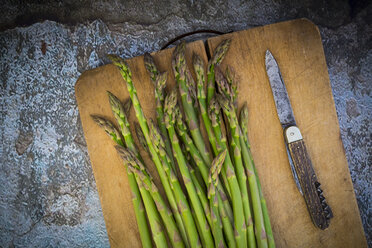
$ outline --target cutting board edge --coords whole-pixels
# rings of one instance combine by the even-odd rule
[[[75,89],[75,97],[78,103],[78,93],[79,94],[81,82],[83,82],[85,77],[90,76],[93,74],[99,73],[104,70],[108,67],[115,67],[111,64],[107,64],[84,72],[82,73],[76,82],[74,87]],[[306,18],[297,19],[283,22],[266,25],[269,26],[286,23],[291,23],[302,22],[307,25],[311,25],[317,33],[321,43],[321,37],[319,29],[315,24]],[[343,155],[346,160],[346,165],[349,172],[348,179],[351,181],[350,169],[349,168],[345,150],[342,142],[339,121],[336,110],[335,106],[334,97],[331,90],[330,96],[333,102],[334,113],[336,113],[336,120],[338,127],[338,134],[341,141],[342,146],[343,150]],[[359,209],[356,198],[354,193],[354,201],[356,205],[356,209],[358,210],[360,223],[362,223]],[[207,39],[207,44],[206,48],[210,50],[210,43],[209,41],[215,37]],[[248,30],[243,30],[235,32],[233,32],[239,34]],[[329,86],[331,87],[329,76],[329,73],[327,78]],[[360,226],[364,235],[365,234],[363,227],[361,224]],[[231,33],[223,35],[221,36],[228,36],[232,35]],[[323,56],[325,59],[324,49],[322,49]],[[253,28],[251,29],[261,28],[263,27],[262,26]],[[88,160],[92,163],[90,155]],[[351,182],[352,189],[354,190],[354,186]],[[79,114],[80,112],[79,102],[78,104]],[[160,52],[159,51],[155,51],[152,54]],[[366,244],[367,243],[365,235],[364,236]],[[82,122],[83,128],[84,130],[84,125]],[[85,137],[85,131],[84,133],[84,139]],[[80,119],[81,122],[81,116]],[[89,154],[89,149],[88,152]],[[100,200],[101,202],[101,197]]]

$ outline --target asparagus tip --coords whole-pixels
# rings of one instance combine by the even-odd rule
[[[234,112],[234,107],[231,101],[223,95],[222,94],[218,94],[217,93],[216,98],[219,104],[223,109],[225,112],[226,114],[226,112],[230,113]]]
[[[226,97],[232,100],[234,99],[233,95],[234,95],[232,88],[227,79],[224,75],[220,67],[221,66],[215,66],[215,77],[218,87],[219,91]]]
[[[124,102],[123,107],[124,110],[126,115],[129,116],[130,110],[132,106],[132,102],[130,98],[129,98]]]
[[[155,63],[154,59],[149,53],[145,53],[144,56],[144,64],[146,69],[150,76],[152,82],[154,82],[155,81],[157,76],[159,73],[159,72]]]
[[[193,53],[192,59],[194,67],[199,67],[197,68],[203,67],[203,63],[204,65],[203,61],[199,55],[195,53]]]
[[[114,54],[107,54],[107,56],[114,64],[123,62],[123,59],[118,56]]]
[[[153,64],[154,60],[150,53],[146,52],[144,55],[144,60],[145,64]]]
[[[222,166],[223,162],[224,163],[227,153],[227,149],[225,149],[220,153],[219,153],[215,159],[214,159],[212,163],[211,170],[211,172],[213,168],[215,175],[218,175],[220,173]]]
[[[113,54],[108,54],[107,56],[111,61],[113,64],[120,68],[121,71],[126,73],[129,76],[131,76],[131,72],[128,65],[125,60],[118,56]]]
[[[123,145],[123,141],[122,140],[119,132],[111,122],[101,117],[95,115],[91,115],[91,117],[95,123],[105,131],[117,144],[122,145]]]
[[[91,115],[91,117],[95,123],[106,131],[112,133],[117,133],[113,131],[116,130],[113,124],[109,121],[99,116],[95,115]]]
[[[213,64],[220,64],[224,58],[226,54],[229,49],[231,43],[231,39],[224,39],[216,48],[214,54],[211,61],[212,61]]]
[[[155,87],[157,87],[157,90],[162,91],[166,86],[166,84],[168,76],[168,72],[166,71],[156,75]]]
[[[138,122],[136,122],[134,123],[135,129],[135,131],[140,144],[141,144],[142,147],[148,152],[149,152],[149,149],[144,135],[140,126]]]
[[[248,109],[247,102],[244,102],[244,103],[241,109],[240,114],[240,119],[245,120],[245,122],[248,118]]]
[[[119,102],[120,102],[118,98],[112,93],[109,91],[107,91],[108,99],[109,97],[109,102],[111,106],[111,107],[118,108],[119,104],[120,106]]]
[[[208,198],[209,198],[212,196],[210,195],[215,193],[215,187],[217,186],[218,182],[218,176],[221,170],[222,166],[223,162],[224,163],[227,152],[227,149],[225,149],[225,150],[218,154],[214,160],[213,161],[211,166],[209,175],[208,180],[209,185],[208,192]]]
[[[108,97],[109,97],[109,101],[111,108],[114,113],[115,117],[117,118],[125,114],[126,118],[129,114],[130,109],[132,105],[130,98],[125,101],[124,104],[112,93],[109,91],[107,91]]]
[[[171,113],[173,109],[177,103],[177,89],[175,88],[173,88],[171,92],[166,96],[164,103],[164,111],[170,113]]]

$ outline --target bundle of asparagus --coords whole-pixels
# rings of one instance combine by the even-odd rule
[[[100,117],[92,116],[93,120],[104,129],[116,144],[116,148],[126,167],[129,183],[133,196],[133,204],[143,247],[169,247],[275,247],[268,211],[250,149],[247,130],[248,112],[246,103],[241,109],[239,121],[237,103],[238,83],[234,76],[234,70],[228,66],[224,74],[220,67],[232,41],[224,40],[216,49],[207,66],[197,54],[193,55],[193,67],[196,77],[195,81],[186,63],[185,54],[185,42],[175,47],[172,59],[172,68],[177,87],[166,94],[165,90],[168,73],[159,71],[152,57],[148,53],[144,57],[144,63],[155,89],[157,121],[147,120],[142,110],[132,79],[131,71],[125,60],[113,55],[108,56],[118,68],[126,84],[131,99],[123,105],[113,93],[108,92],[109,101],[114,116],[121,130],[115,128],[114,124]],[[132,104],[138,121],[135,128],[138,139],[143,147],[147,151],[156,167],[166,198],[161,195],[144,163],[134,141],[127,116]],[[199,124],[204,125],[208,138],[208,143],[203,138]]]

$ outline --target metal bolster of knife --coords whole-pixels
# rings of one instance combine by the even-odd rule
[[[295,126],[290,126],[284,130],[285,137],[289,152],[291,156],[294,168],[298,178],[306,204],[313,222],[318,228],[322,229],[326,229],[329,225],[330,220],[333,216],[332,210],[329,206],[326,201],[319,183],[316,176],[309,156],[299,128]]]

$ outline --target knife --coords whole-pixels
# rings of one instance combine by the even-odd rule
[[[321,229],[326,229],[329,225],[330,220],[333,216],[332,210],[327,203],[324,196],[318,180],[315,173],[301,133],[299,128],[297,127],[287,91],[280,72],[279,67],[275,59],[269,50],[267,49],[265,59],[266,71],[269,79],[279,119],[283,129],[287,152],[291,169],[297,186],[300,192],[303,196],[314,225]]]

